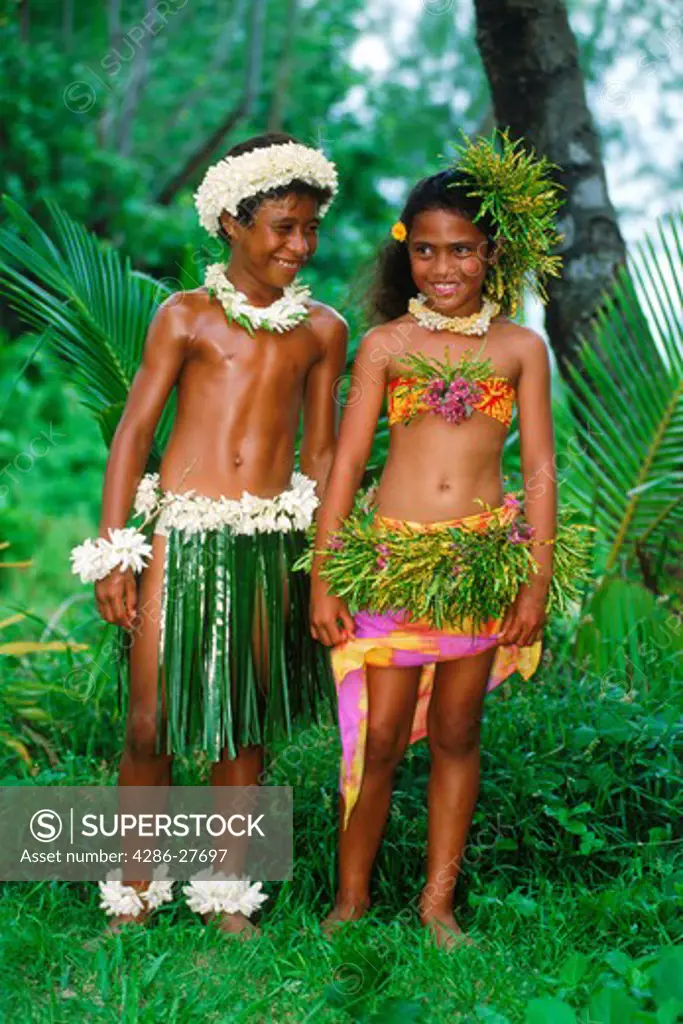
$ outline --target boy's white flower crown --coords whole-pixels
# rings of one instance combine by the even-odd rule
[[[194,196],[201,225],[213,236],[219,236],[219,216],[223,210],[236,217],[240,202],[259,193],[287,185],[296,179],[323,189],[329,189],[332,196],[320,207],[320,217],[327,212],[338,189],[338,178],[335,165],[320,151],[295,142],[288,142],[254,150],[232,157],[226,157],[209,168]]]

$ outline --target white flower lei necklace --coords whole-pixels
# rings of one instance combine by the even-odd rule
[[[233,321],[243,327],[251,334],[260,329],[276,333],[283,333],[292,329],[310,316],[310,309],[307,303],[311,293],[308,286],[294,282],[285,288],[282,297],[266,307],[256,307],[250,304],[245,294],[237,290],[225,275],[227,264],[215,263],[206,267],[205,276],[205,284],[211,296],[215,295],[221,303],[229,321]]]
[[[500,311],[500,306],[488,298],[484,298],[481,310],[467,317],[449,317],[427,308],[427,297],[420,292],[417,297],[411,299],[408,306],[408,311],[421,326],[431,331],[445,330],[456,334],[482,336],[488,331],[491,321]]]

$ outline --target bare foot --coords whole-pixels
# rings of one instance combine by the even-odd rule
[[[355,902],[343,901],[337,901],[331,912],[325,918],[322,923],[321,927],[324,934],[329,936],[341,926],[346,923],[359,920],[369,908],[369,901],[364,900]]]
[[[141,925],[145,924],[150,914],[150,910],[141,910],[137,916],[131,914],[121,915],[116,915],[109,918],[104,929],[105,934],[118,934],[126,925],[131,924]]]
[[[138,913],[116,914],[107,917],[106,925],[103,930],[103,937],[119,934],[129,924],[140,926],[145,924],[150,914],[150,909],[146,907],[142,904],[142,900],[139,901]],[[149,882],[134,881],[128,884],[134,888],[138,894],[147,890]]]
[[[130,924],[140,926],[145,924],[150,912],[142,910],[137,917],[132,915],[116,915],[107,919],[105,926],[97,938],[89,939],[82,943],[83,950],[91,951],[95,950],[99,947],[101,940],[120,933],[125,930],[126,926]]]
[[[421,915],[421,922],[428,930],[434,939],[438,947],[450,950],[462,945],[473,946],[477,944],[472,939],[464,933],[451,912],[443,911],[437,912],[433,911],[426,915]]]
[[[201,914],[202,918],[207,924],[211,921],[215,922],[219,930],[226,935],[234,935],[241,939],[245,939],[253,937],[260,934],[260,929],[255,925],[242,913],[232,913],[222,912],[219,914]]]

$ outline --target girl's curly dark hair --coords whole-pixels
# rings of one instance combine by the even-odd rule
[[[264,200],[278,198],[290,193],[312,196],[321,205],[329,199],[331,194],[329,189],[316,187],[300,180],[293,180],[287,184],[243,199],[238,206],[236,220],[245,227],[250,225],[258,208]],[[237,156],[259,149],[291,142],[301,144],[298,139],[286,133],[268,132],[251,138],[234,146],[225,154],[225,158]],[[229,245],[231,240],[219,223],[219,237]]]
[[[407,244],[391,238],[381,248],[366,300],[366,316],[371,323],[383,323],[397,318],[406,313],[409,299],[418,294],[418,289],[413,281]],[[409,233],[415,216],[423,211],[437,209],[453,211],[473,221],[480,211],[482,199],[466,195],[471,187],[462,180],[456,169],[442,171],[420,180],[412,189],[407,199],[400,218]],[[483,216],[477,221],[477,225],[487,237],[490,246],[494,247],[494,225],[489,217]]]

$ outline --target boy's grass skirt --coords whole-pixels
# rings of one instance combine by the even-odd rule
[[[303,532],[234,535],[226,529],[185,536],[178,530],[171,530],[167,538],[164,591],[163,632],[160,642],[165,673],[168,729],[167,751],[181,752],[201,748],[216,761],[224,747],[233,758],[241,746],[268,744],[278,736],[291,736],[294,722],[316,720],[321,702],[333,695],[324,649],[312,641],[308,624],[309,593],[303,576],[289,569],[304,547]]]
[[[367,666],[422,666],[410,737],[411,744],[427,735],[427,712],[434,684],[435,668],[439,662],[473,656],[495,646],[502,619],[490,619],[474,628],[471,623],[443,625],[438,629],[427,619],[412,620],[406,610],[377,613],[364,609],[354,614],[355,638],[333,648],[331,659],[337,694],[342,751],[340,787],[344,800],[344,829],[358,798],[364,770],[368,712]],[[432,533],[454,528],[480,532],[488,530],[494,522],[513,521],[517,512],[512,506],[503,507],[440,523],[422,524],[375,515],[375,524],[393,530],[404,529],[420,533]],[[541,641],[527,647],[508,646],[497,647],[486,688],[488,692],[518,670],[526,680],[536,671],[541,655]]]
[[[195,498],[195,509],[188,509],[187,497],[165,492],[165,505],[154,531],[166,536],[158,654],[157,699],[157,752],[184,754],[201,749],[215,762],[225,750],[232,759],[244,745],[268,745],[278,737],[291,737],[294,723],[319,721],[325,708],[334,709],[334,689],[327,650],[311,638],[308,620],[310,584],[307,576],[291,569],[307,544],[304,525],[312,514],[310,494],[305,495],[309,508],[291,511],[288,530],[285,518],[272,519],[273,503],[286,495],[293,510],[298,496],[295,488],[272,500],[247,497],[249,526],[235,519],[236,500]],[[198,529],[209,513],[216,528]],[[162,685],[165,697],[165,714],[162,722]],[[237,525],[218,525],[222,519]]]

